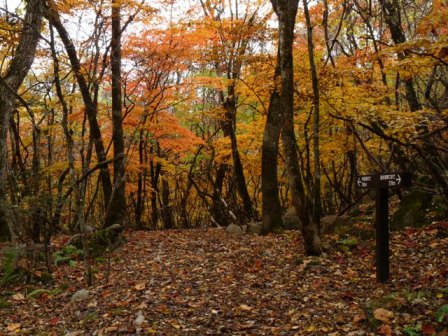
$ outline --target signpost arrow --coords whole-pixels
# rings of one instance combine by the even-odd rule
[[[389,277],[389,229],[388,216],[389,218],[388,201],[389,193],[388,188],[393,187],[406,187],[411,185],[411,177],[410,173],[404,172],[397,172],[393,173],[384,173],[358,176],[357,181],[358,187],[363,188],[376,188],[376,217],[375,221],[376,231],[376,271],[377,281],[384,283],[388,281]]]

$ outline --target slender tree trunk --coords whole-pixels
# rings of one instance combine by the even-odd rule
[[[138,180],[137,197],[135,213],[136,229],[143,229],[142,216],[144,212],[145,199],[146,195],[144,195],[144,187],[146,172],[146,167],[144,167],[144,150],[146,147],[146,142],[144,138],[145,133],[142,129],[140,132],[139,147],[139,159],[140,169],[143,169],[143,171],[139,171],[138,176]]]
[[[74,141],[72,135],[72,131],[69,127],[68,119],[69,111],[68,106],[65,100],[59,76],[59,65],[58,60],[54,46],[54,35],[52,26],[50,26],[51,39],[52,45],[51,44],[54,67],[54,76],[56,89],[59,100],[62,106],[62,122],[61,122],[66,140],[67,146],[67,155],[69,167],[69,172],[75,197],[75,209],[77,221],[80,230],[84,259],[84,266],[85,278],[88,285],[92,285],[92,277],[87,234],[84,211],[84,200],[83,193],[77,182],[77,177],[75,169],[74,148]],[[82,170],[86,170],[84,166]]]
[[[126,201],[125,194],[125,160],[124,155],[125,149],[122,122],[122,116],[121,63],[121,15],[120,11],[121,5],[121,0],[112,0],[112,28],[111,51],[112,94],[112,110],[113,132],[112,136],[114,156],[114,163],[113,192],[111,201],[107,206],[105,225],[108,226],[116,223],[123,224],[125,220]]]
[[[98,162],[106,162],[107,160],[106,152],[97,118],[97,107],[90,95],[89,88],[83,73],[83,70],[74,45],[70,38],[68,33],[61,21],[59,14],[53,5],[46,9],[44,14],[47,19],[56,29],[64,45],[71,65],[78,83],[83,100],[87,117],[89,124],[91,138],[93,139]],[[102,184],[104,201],[104,208],[106,211],[111,199],[113,189],[109,169],[107,165],[103,165],[100,169],[100,179]]]
[[[248,191],[242,163],[238,148],[235,130],[236,118],[236,103],[235,98],[228,98],[223,105],[227,112],[226,111],[225,131],[225,135],[230,137],[231,142],[233,165],[233,172],[236,182],[239,196],[240,196],[243,203],[243,210],[244,214],[248,220],[252,220],[254,217],[251,198]],[[229,97],[235,97],[234,88],[232,87],[228,89],[230,90]]]
[[[320,102],[319,81],[317,73],[317,70],[314,58],[314,47],[312,27],[307,0],[303,0],[304,9],[307,31],[307,35],[308,53],[310,65],[310,70],[312,79],[313,95],[313,107],[314,111],[313,128],[313,143],[314,165],[313,201],[313,220],[318,228],[320,225],[320,219],[322,210],[321,201],[321,180],[320,157],[319,142],[320,132],[319,134],[320,126]],[[330,59],[333,61],[330,54]]]
[[[167,229],[173,229],[175,225],[172,210],[172,208],[170,204],[170,192],[168,180],[166,178],[162,178],[161,184],[162,184],[161,198],[162,208],[161,210],[164,226]]]
[[[212,204],[211,211],[212,216],[216,223],[222,226],[227,226],[230,222],[228,217],[226,213],[225,205],[223,204],[222,197],[222,192],[224,180],[226,173],[229,169],[228,164],[222,164],[218,167],[217,171],[213,186]]]
[[[0,81],[0,225],[7,226],[12,240],[16,241],[16,235],[13,220],[12,211],[7,196],[8,174],[8,156],[7,143],[9,123],[17,93],[19,88],[26,76],[33,63],[40,34],[43,12],[43,0],[29,0],[27,4],[25,17],[23,22],[24,26],[16,50],[4,77]],[[7,231],[0,227],[0,232]]]

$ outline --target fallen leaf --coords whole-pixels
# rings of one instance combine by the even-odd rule
[[[312,332],[316,331],[316,327],[314,325],[310,325],[306,330],[308,332]]]
[[[139,291],[141,290],[144,290],[146,288],[146,284],[144,283],[140,283],[136,285],[135,284],[134,289]]]
[[[357,324],[365,320],[366,318],[365,316],[361,315],[355,315],[354,320],[353,318],[353,323],[356,324]]]
[[[391,311],[387,310],[383,308],[379,308],[375,310],[373,316],[374,314],[375,319],[387,324],[391,322],[391,321],[394,317],[394,313]]]
[[[21,324],[19,323],[11,323],[7,325],[7,330],[10,332],[15,332],[19,330],[21,326]]]
[[[427,336],[431,336],[436,334],[436,331],[434,327],[426,324],[422,326],[421,331],[423,335]]]
[[[243,304],[241,304],[240,307],[241,310],[246,311],[251,311],[253,308],[247,305]]]
[[[25,299],[24,295],[20,293],[17,293],[13,295],[12,298],[17,301],[21,301]]]
[[[392,330],[390,326],[386,324],[383,325],[379,328],[378,333],[381,335],[388,336],[392,336]]]
[[[49,323],[54,326],[58,324],[60,321],[59,317],[55,316],[56,317],[53,317],[49,319]]]

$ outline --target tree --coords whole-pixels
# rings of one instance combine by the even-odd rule
[[[122,99],[121,60],[121,15],[120,11],[121,5],[121,0],[112,0],[112,25],[111,48],[111,65],[112,87],[112,111],[113,131],[112,138],[114,154],[114,166],[113,189],[111,199],[106,209],[106,224],[110,224],[119,223],[123,224],[126,216],[125,212],[126,208],[125,187],[125,147],[123,133]]]
[[[40,36],[40,32],[44,5],[42,0],[30,0],[27,4],[22,33],[14,55],[4,75],[0,80],[0,232],[6,232],[2,226],[7,225],[13,242],[16,238],[16,229],[7,194],[8,178],[9,174],[8,167],[8,145],[7,141],[11,115],[14,108],[14,103],[18,97],[18,91],[28,72],[32,65]]]
[[[280,112],[276,112],[282,116],[282,130],[281,134],[289,183],[291,189],[292,203],[301,222],[301,229],[304,240],[306,254],[319,256],[322,252],[318,229],[314,220],[312,211],[313,203],[305,189],[302,172],[299,163],[297,148],[297,143],[294,128],[294,99],[293,50],[295,20],[298,8],[298,0],[270,0],[277,15],[279,27],[278,29],[279,33],[278,60],[281,83],[280,92],[275,94],[279,96],[278,100],[274,96],[274,104],[280,99],[279,106]],[[268,222],[273,216],[265,215],[262,217],[267,220],[263,225],[263,232],[268,231],[273,222]],[[278,126],[268,125],[273,128],[273,137],[277,135]],[[263,202],[265,212],[269,204]],[[270,148],[270,153],[275,153],[275,149]],[[275,137],[271,141],[275,142]]]

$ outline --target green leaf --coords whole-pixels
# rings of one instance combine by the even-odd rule
[[[438,323],[442,323],[446,321],[448,316],[448,304],[445,304],[437,311],[435,316],[436,320]]]

